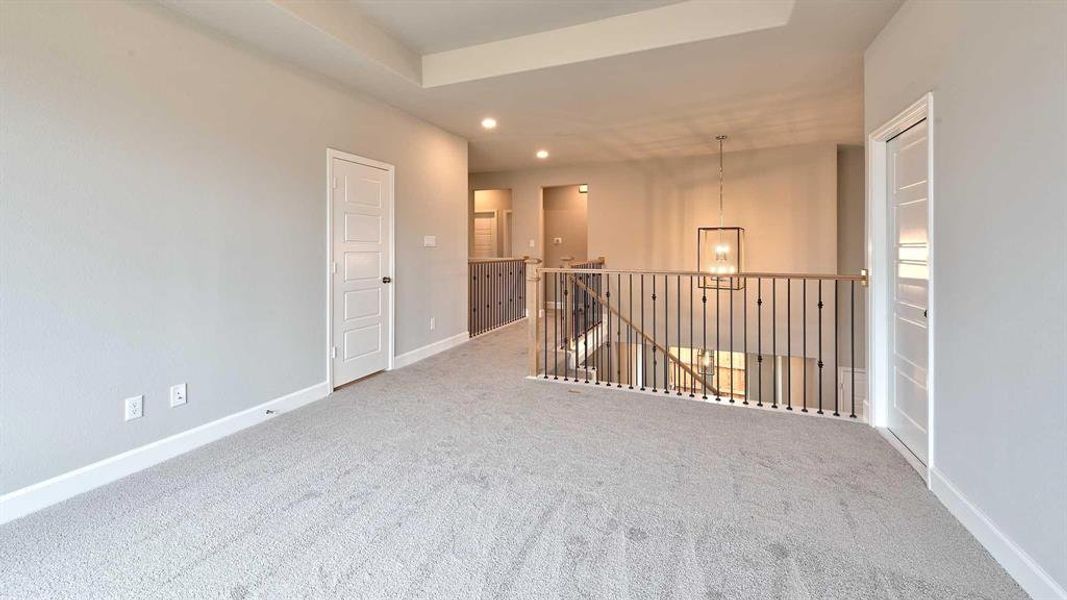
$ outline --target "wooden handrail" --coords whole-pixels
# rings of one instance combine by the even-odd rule
[[[519,257],[505,257],[483,258],[468,258],[468,263],[484,263],[499,262],[520,261],[524,261],[530,257],[524,256]]]
[[[744,278],[787,279],[829,280],[866,282],[868,276],[862,273],[855,275],[829,274],[793,273],[744,272],[731,275],[720,275],[698,271],[673,271],[651,270],[617,269],[552,268],[547,267],[537,269],[545,273],[590,274],[631,274],[640,275],[687,276],[725,279],[723,280]]]
[[[685,362],[678,357],[670,353],[668,349],[658,343],[643,330],[628,319],[615,307],[611,305],[606,296],[600,296],[592,289],[576,278],[571,274],[568,279],[596,299],[621,321],[631,328],[643,338],[690,375],[693,379],[703,385],[706,389],[718,392],[714,387],[705,380],[703,376],[694,370]],[[593,273],[601,273],[601,270],[594,270]]]
[[[602,256],[594,258],[590,258],[583,261],[575,261],[572,259],[569,261],[573,264],[563,268],[574,269],[579,269],[586,268],[585,265],[604,265],[606,262],[606,258]],[[599,268],[598,271],[602,271]]]

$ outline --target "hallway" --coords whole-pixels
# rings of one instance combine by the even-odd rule
[[[522,321],[414,365],[368,378],[309,406],[0,528],[0,597],[382,597],[855,598],[1022,598],[1024,593],[925,487],[915,472],[871,428],[855,423],[774,414],[683,400],[525,380],[525,329]]]

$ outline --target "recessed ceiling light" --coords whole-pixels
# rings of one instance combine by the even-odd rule
[[[546,159],[550,156],[547,150],[542,149],[537,151],[536,156],[539,159]]]
[[[486,129],[493,129],[497,126],[497,122],[494,118],[489,117],[482,119],[481,123],[482,127]]]

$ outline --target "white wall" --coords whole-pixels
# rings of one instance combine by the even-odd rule
[[[4,325],[0,344],[0,492],[11,491],[326,380],[326,148],[331,147],[396,164],[396,352],[403,353],[466,330],[466,142],[396,110],[259,55],[150,3],[80,2],[0,3],[0,166],[3,174],[0,228],[0,320]],[[122,398],[145,393],[145,417],[128,423],[122,421]],[[188,381],[189,404],[173,410],[166,405],[169,385]],[[437,234],[438,248],[422,248],[422,235]],[[429,316],[436,316],[436,331],[429,332]]]
[[[931,89],[935,98],[934,153],[933,257],[936,379],[934,447],[935,479],[949,482],[1000,534],[1032,559],[1038,568],[1028,575],[1024,560],[1013,560],[993,538],[979,536],[1035,597],[1055,597],[1054,586],[1041,584],[1039,569],[1062,588],[1067,587],[1067,370],[1065,203],[1067,186],[1067,2],[917,2],[907,3],[866,51],[865,128],[871,132]]]

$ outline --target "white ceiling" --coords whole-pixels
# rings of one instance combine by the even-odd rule
[[[675,3],[683,0],[472,0],[351,0],[358,9],[396,36],[402,42],[423,55],[571,26]]]
[[[378,98],[470,140],[470,170],[474,172],[612,160],[682,156],[715,151],[715,134],[730,134],[729,151],[815,142],[862,143],[862,56],[865,48],[898,8],[902,0],[803,0],[684,2],[532,34],[561,16],[560,3],[519,0],[508,2],[407,2],[387,11],[395,22],[363,13],[356,0],[346,4],[314,0],[259,0],[229,3],[163,0],[167,5],[257,47]],[[521,36],[483,43],[486,23],[495,19]],[[440,16],[440,32],[420,31],[424,10]],[[589,43],[553,49],[550,42],[585,34]],[[445,20],[443,6],[468,17],[459,26]],[[555,6],[541,18],[518,19],[543,4]],[[470,41],[477,44],[426,54],[412,47],[441,48]],[[500,122],[497,130],[485,132],[478,123],[490,114]],[[539,147],[552,152],[548,162],[533,157]],[[620,44],[619,26],[625,26],[623,40],[633,40],[633,49]],[[545,47],[529,62],[529,47]],[[432,61],[442,57],[454,61],[452,65]],[[694,19],[693,14],[710,14],[713,18]]]

